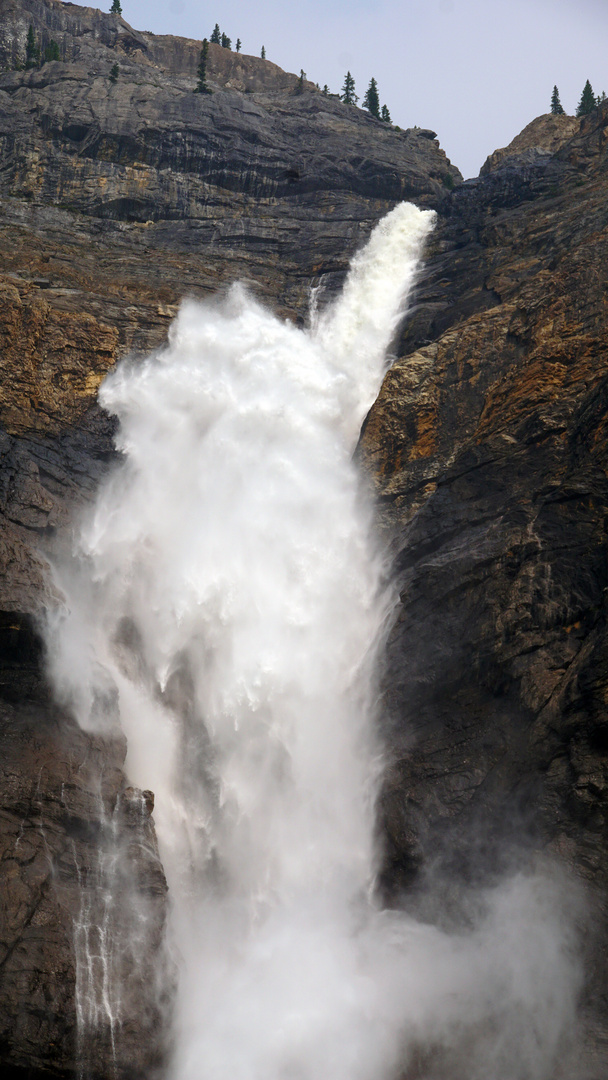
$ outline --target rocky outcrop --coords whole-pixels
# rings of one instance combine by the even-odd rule
[[[539,159],[551,157],[577,133],[581,125],[580,118],[565,115],[543,114],[532,121],[506,147],[495,150],[486,160],[480,171],[480,175],[485,175],[503,166],[508,162],[512,165],[517,164],[527,164]]]

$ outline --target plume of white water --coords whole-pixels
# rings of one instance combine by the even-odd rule
[[[390,605],[351,455],[361,423],[380,385],[388,346],[401,317],[433,214],[402,203],[378,225],[366,249],[355,259],[341,298],[306,332],[278,321],[237,285],[221,303],[184,303],[170,333],[168,347],[142,364],[123,364],[102,386],[101,403],[121,420],[117,443],[124,456],[81,529],[74,558],[57,572],[67,603],[52,621],[50,652],[54,682],[85,728],[115,722],[116,688],[120,723],[128,738],[127,772],[134,783],[155,790],[158,839],[170,886],[173,942],[181,959],[172,1078],[178,1080],[378,1080],[411,1063],[421,1047],[452,1047],[454,1055],[475,1038],[484,1048],[482,1065],[469,1052],[467,1077],[479,1077],[492,1058],[494,1079],[544,1080],[572,1014],[575,986],[567,958],[565,925],[555,916],[554,891],[537,880],[518,880],[488,900],[486,917],[470,935],[454,936],[376,910],[369,894],[374,869],[373,810],[378,755],[373,735],[373,657]]]

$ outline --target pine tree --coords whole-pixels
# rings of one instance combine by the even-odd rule
[[[596,105],[599,107],[606,99],[606,92],[604,91],[603,90],[601,95],[597,95],[596,100]]]
[[[392,122],[389,110],[385,103],[384,105],[383,103],[381,111],[381,119],[385,122],[391,124]]]
[[[109,80],[114,84],[117,82],[119,74],[119,67],[117,63],[115,63],[110,70],[109,75]]]
[[[119,15],[122,15],[122,8],[119,0],[113,0],[110,10],[110,13]]]
[[[40,49],[36,41],[33,26],[29,25],[26,41],[26,49],[25,70],[30,70],[39,67],[40,61]]]
[[[556,85],[554,85],[551,100],[551,114],[556,115],[565,115],[564,110],[560,102],[558,89]]]
[[[232,43],[230,38],[223,32],[221,35],[221,46],[226,49],[231,50],[231,45]]]
[[[51,39],[45,48],[44,57],[44,62],[59,61],[60,59],[60,55],[58,43],[53,39]]]
[[[304,91],[304,82],[306,78],[306,72],[301,68],[296,89],[296,92],[300,94]]]
[[[262,46],[261,50],[261,54],[260,54],[262,59],[266,59],[266,51],[264,46]]]
[[[210,38],[211,43],[217,44],[221,44],[221,35],[220,28],[218,23],[216,23]]]
[[[329,95],[329,89],[327,84],[324,84],[322,93],[326,96]]]
[[[576,113],[577,118],[586,115],[587,115],[593,111],[596,107],[596,100],[589,80],[587,80],[583,89]]]
[[[372,76],[370,83],[363,100],[363,107],[366,108],[373,117],[380,119],[380,110],[378,90],[376,80]]]
[[[195,90],[196,93],[209,94],[211,92],[206,82],[206,75],[209,41],[205,38],[202,42],[202,46],[200,54],[197,75],[198,81]]]
[[[347,71],[341,93],[341,99],[344,103],[354,105],[359,99],[355,92],[355,82],[349,70]]]
[[[237,53],[240,53],[242,47],[240,38],[237,38],[236,44],[235,47]]]

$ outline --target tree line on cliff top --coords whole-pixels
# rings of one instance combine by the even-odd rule
[[[600,95],[595,95],[590,82],[587,78],[575,115],[579,117],[589,114],[604,101],[606,100],[606,93],[604,92]],[[558,87],[554,85],[551,98],[550,109],[551,114],[556,115],[565,115],[565,111],[561,103],[559,95]]]
[[[203,39],[197,71],[197,84],[194,91],[203,94],[211,93],[207,80],[207,71],[209,47],[210,42],[230,50],[232,46],[232,39],[222,32],[217,22],[209,39]],[[375,118],[386,123],[392,124],[389,109],[385,103],[381,107],[376,79],[372,77],[361,105]],[[321,91],[327,96],[337,97],[346,105],[356,105],[359,98],[355,91],[355,81],[349,70],[345,77],[343,86],[339,95],[331,94],[326,83]],[[306,74],[302,68],[296,86],[296,91],[302,93],[305,87]],[[241,52],[241,42],[239,37],[236,43],[236,51]],[[262,45],[261,58],[266,60],[266,50]],[[316,89],[321,89],[317,82]],[[113,1],[118,4],[118,0]]]
[[[197,72],[197,85],[194,92],[206,94],[211,92],[206,81],[209,41],[229,50],[232,48],[232,39],[221,29],[217,21],[209,38],[203,40]],[[361,105],[375,118],[388,123],[392,123],[389,110],[386,104],[380,105],[377,81],[372,76]],[[586,80],[576,112],[577,117],[589,114],[607,98],[604,91],[601,96],[594,94],[589,80]],[[327,85],[323,87],[323,93],[340,99],[346,105],[356,105],[359,99],[355,91],[355,81],[348,70],[339,95],[331,94]],[[564,115],[565,111],[561,104],[558,88],[554,85],[550,107],[552,115]],[[110,13],[122,15],[120,0],[112,0]],[[301,69],[297,88],[301,92],[304,88],[305,71]],[[242,47],[241,39],[237,38],[234,50],[239,53]],[[260,54],[262,59],[266,59],[266,47],[262,45]],[[59,55],[45,57],[45,59],[59,59]],[[50,43],[57,49],[56,43]],[[317,89],[321,89],[317,82]]]
[[[25,61],[16,66],[29,70],[38,68],[47,62],[60,60],[59,44],[52,38],[42,50],[31,24],[28,29],[26,40]],[[390,111],[385,103],[381,107],[376,79],[372,77],[361,104],[375,119],[391,124]],[[606,92],[595,96],[589,79],[587,79],[576,110],[576,117],[588,115],[606,99]],[[321,91],[326,95],[339,98],[344,104],[356,106],[359,98],[355,90],[355,80],[348,70],[340,94],[331,94],[326,83]],[[207,83],[208,41],[205,37],[202,44],[197,71],[197,84],[194,91],[203,94],[212,93]],[[232,39],[225,34],[216,22],[210,37],[211,43],[232,50]],[[554,85],[550,105],[550,112],[554,115],[564,115],[565,111],[561,103],[557,85]],[[120,0],[112,0],[110,14],[123,15]],[[114,64],[110,71],[109,80],[116,83],[119,73],[118,64]],[[304,88],[305,73],[302,68],[295,90],[302,92]],[[242,42],[237,37],[235,49],[238,54],[241,50]],[[262,45],[261,58],[266,60],[266,50]],[[317,82],[316,88],[321,89]]]

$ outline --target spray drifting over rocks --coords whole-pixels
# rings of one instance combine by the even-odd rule
[[[236,285],[221,303],[183,304],[165,349],[142,364],[124,364],[103,384],[100,402],[121,421],[117,442],[124,456],[80,530],[73,559],[57,570],[66,605],[50,619],[50,663],[58,693],[71,705],[83,727],[103,730],[119,723],[128,738],[127,770],[133,783],[155,790],[157,835],[170,889],[172,944],[180,970],[171,1076],[176,1080],[314,1080],[373,1080],[418,1067],[429,1053],[438,1078],[447,1052],[452,1078],[466,1059],[466,1076],[540,1080],[548,1075],[573,1016],[578,973],[570,957],[569,925],[549,876],[520,877],[480,899],[473,927],[451,934],[396,913],[380,912],[373,902],[373,810],[380,756],[374,735],[374,659],[393,605],[352,457],[361,423],[380,386],[390,342],[402,315],[433,214],[402,203],[382,221],[354,263],[340,299],[303,331],[278,321]]]

